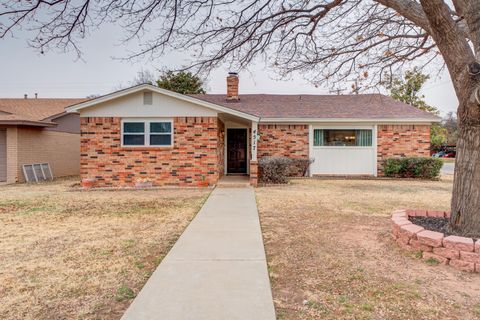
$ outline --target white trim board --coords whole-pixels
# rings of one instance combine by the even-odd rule
[[[441,122],[441,119],[433,119],[411,118],[412,119],[402,118],[397,119],[389,118],[380,118],[376,119],[372,118],[261,118],[259,123],[266,124],[276,124],[280,123],[285,124],[326,124],[331,123],[340,124],[360,123],[371,124],[422,124],[429,125],[434,122]]]

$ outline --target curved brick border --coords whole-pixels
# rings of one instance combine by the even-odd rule
[[[480,239],[476,242],[471,238],[456,236],[446,236],[442,233],[426,230],[422,227],[414,224],[407,218],[414,216],[445,217],[450,217],[450,212],[437,211],[415,210],[395,210],[392,215],[392,237],[402,249],[413,252],[422,252],[422,256],[423,260],[434,259],[442,264],[447,264],[459,270],[471,272],[480,272]]]

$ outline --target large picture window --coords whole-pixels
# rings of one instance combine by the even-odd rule
[[[314,146],[356,146],[367,147],[372,146],[372,130],[368,129],[314,129]]]
[[[173,124],[171,120],[124,120],[122,123],[122,146],[145,146],[149,147],[162,146],[173,146]]]

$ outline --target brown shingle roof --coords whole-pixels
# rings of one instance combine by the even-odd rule
[[[85,99],[61,99],[49,98],[27,99],[4,98],[0,98],[0,122],[23,122],[44,124],[48,124],[51,122],[46,119],[55,115],[63,113],[66,107],[73,104],[87,100]]]
[[[191,97],[264,118],[311,118],[342,119],[423,119],[435,121],[440,119],[432,114],[418,109],[409,105],[395,100],[390,97],[379,94],[337,95],[288,95],[266,94],[242,94],[238,102],[231,102],[226,100],[226,95],[218,94],[198,94]]]

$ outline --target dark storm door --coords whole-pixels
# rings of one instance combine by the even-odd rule
[[[247,129],[241,128],[243,129],[227,129],[227,173],[246,174],[247,172]]]

